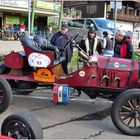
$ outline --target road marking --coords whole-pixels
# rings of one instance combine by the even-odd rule
[[[26,98],[27,97],[33,99],[40,99],[47,100],[45,99],[49,100],[52,100],[52,97],[45,97],[37,96],[25,95],[27,96],[23,95],[12,95],[15,97]],[[69,100],[74,101],[83,101],[86,102],[84,101],[89,102],[94,102],[97,100],[95,99],[79,99],[73,98]],[[106,100],[102,101],[99,102],[108,103],[112,103],[112,101]]]

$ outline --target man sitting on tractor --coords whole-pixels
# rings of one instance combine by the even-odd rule
[[[59,48],[64,49],[65,45],[67,44],[66,51],[66,60],[62,62],[62,64],[63,70],[66,75],[68,74],[68,67],[67,69],[68,62],[70,62],[72,56],[73,50],[72,46],[70,45],[72,44],[68,44],[66,43],[71,39],[71,37],[68,31],[68,27],[67,23],[62,23],[61,29],[60,31],[55,33],[52,38],[51,41],[51,43]]]

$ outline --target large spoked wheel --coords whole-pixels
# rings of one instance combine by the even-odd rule
[[[111,113],[111,117],[113,122],[116,127],[117,128],[122,132],[129,135],[138,136],[140,135],[140,90],[138,89],[131,89],[126,91],[125,91],[116,98],[112,106]]]
[[[1,131],[2,135],[8,136],[18,139],[43,139],[43,132],[40,124],[38,120],[32,115],[28,113],[27,113],[20,112],[16,113],[7,117],[2,124]]]
[[[0,77],[0,113],[4,112],[9,106],[12,101],[12,90],[9,84],[4,78]]]

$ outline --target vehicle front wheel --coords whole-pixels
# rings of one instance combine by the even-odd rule
[[[9,106],[11,104],[12,100],[12,90],[8,82],[6,81],[8,80],[3,79],[5,78],[0,77],[0,113],[4,112]]]
[[[2,124],[1,131],[2,135],[8,136],[18,139],[43,139],[43,132],[40,124],[38,120],[32,115],[31,114],[22,112],[17,112],[19,113],[16,113],[7,117]]]
[[[128,90],[123,92],[118,96],[117,97],[114,101],[112,105],[111,112],[111,117],[113,122],[116,127],[117,128],[122,132],[128,135],[139,136],[140,134],[140,89],[130,89]]]

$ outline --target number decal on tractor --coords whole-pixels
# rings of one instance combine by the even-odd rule
[[[45,68],[49,65],[51,61],[49,57],[43,54],[35,53],[31,53],[28,58],[29,65],[35,67],[45,67]]]

